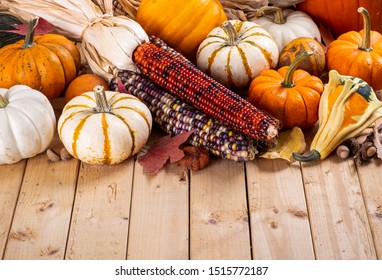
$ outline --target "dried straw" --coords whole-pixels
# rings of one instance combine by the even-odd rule
[[[80,42],[80,50],[92,71],[110,81],[119,70],[126,69],[137,71],[136,67],[132,60],[132,53],[137,46],[149,40],[147,35],[140,25],[134,21],[124,16],[114,16],[112,0],[97,0],[95,4],[92,0],[2,0],[2,4],[9,8],[12,13],[17,14],[21,12],[27,13],[41,17],[60,29],[60,33]]]

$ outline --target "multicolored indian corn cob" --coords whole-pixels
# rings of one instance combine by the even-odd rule
[[[152,42],[148,42],[137,47],[133,54],[135,63],[140,70],[142,74],[148,77],[156,84],[163,88],[170,93],[179,97],[201,111],[237,131],[246,134],[252,138],[267,141],[273,141],[277,135],[281,122],[269,114],[257,108],[234,92],[228,89],[198,69],[182,56],[174,51],[158,46]]]
[[[266,143],[258,140],[252,139],[241,133],[236,132],[191,106],[187,104],[179,98],[167,92],[142,75],[134,73],[130,71],[123,71],[119,73],[117,78],[112,80],[111,85],[111,90],[118,90],[118,78],[121,80],[128,93],[133,94],[145,103],[149,108],[152,114],[154,121],[166,132],[173,135],[192,130],[196,130],[190,136],[188,141],[191,145],[204,147],[213,154],[228,159],[239,161],[246,161],[254,159],[257,152],[266,148]]]

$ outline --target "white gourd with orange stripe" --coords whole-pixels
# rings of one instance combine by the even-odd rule
[[[102,86],[96,86],[93,92],[86,92],[81,95],[74,98],[67,103],[63,110],[58,122],[58,133],[60,138],[68,152],[81,161],[91,164],[116,164],[139,152],[146,143],[151,132],[152,124],[152,119],[151,114],[146,105],[133,95],[110,91],[105,91]]]
[[[259,25],[248,21],[230,20],[225,22],[219,27],[214,28],[200,45],[197,54],[197,67],[208,75],[231,89],[248,87],[251,81],[264,70],[276,68],[278,61],[279,53],[277,45],[271,35]]]

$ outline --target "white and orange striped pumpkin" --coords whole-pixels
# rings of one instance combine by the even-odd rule
[[[277,67],[279,53],[277,45],[269,33],[257,24],[248,21],[230,20],[225,22],[219,27],[214,28],[200,45],[197,54],[197,67],[208,75],[231,89],[238,88],[246,88],[255,77],[259,75],[261,71]]]
[[[147,141],[151,131],[152,125],[152,119],[151,114],[146,105],[133,95],[110,91],[105,91],[102,85],[95,87],[93,92],[86,92],[74,98],[67,103],[63,110],[58,122],[58,133],[60,138],[68,152],[81,161],[91,164],[116,164],[139,152]]]

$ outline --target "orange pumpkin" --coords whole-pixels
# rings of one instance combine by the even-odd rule
[[[320,98],[324,88],[322,81],[317,76],[312,76],[304,70],[296,69],[300,61],[313,54],[313,52],[309,50],[298,55],[291,65],[282,67],[277,70],[265,70],[257,77],[252,81],[249,90],[247,100],[257,107],[268,112],[278,119],[283,122],[283,128],[289,129],[295,126],[302,128],[308,128],[314,125],[318,119],[318,107]]]
[[[81,63],[79,50],[74,43],[62,35],[54,34],[47,34],[39,36],[34,36],[34,31],[39,18],[35,17],[29,22],[27,34],[25,40],[21,40],[13,44],[8,45],[0,49],[0,88],[9,88],[14,85],[21,84],[26,85],[41,92],[50,99],[57,97],[63,92],[65,88],[76,76]]]
[[[68,86],[65,92],[65,103],[69,102],[69,101],[75,97],[80,95],[85,92],[92,91],[96,85],[102,85],[107,92],[110,89],[106,80],[100,76],[91,73],[87,73],[80,75],[73,80]]]
[[[342,75],[347,75],[361,78],[376,90],[382,89],[382,36],[379,32],[370,30],[370,18],[367,10],[361,7],[357,10],[363,15],[364,21],[364,29],[359,32],[351,31],[341,35],[337,40],[332,41],[329,45],[326,53],[328,70],[336,70]]]
[[[221,3],[217,0],[191,0],[187,1],[179,0],[142,0],[139,6],[136,17],[137,22],[141,25],[148,34],[157,36],[163,40],[172,47],[178,50],[189,59],[195,61],[196,52],[198,47],[212,29],[221,25],[227,18]]]
[[[364,7],[371,12],[371,20],[375,30],[382,33],[382,1],[378,0],[335,0],[337,1],[329,0],[306,0],[297,5],[297,9],[305,12],[311,16],[315,20],[322,23],[326,26],[330,28],[336,37],[346,32],[354,30],[359,32],[363,27],[363,20],[357,13],[357,9],[360,7]]]

